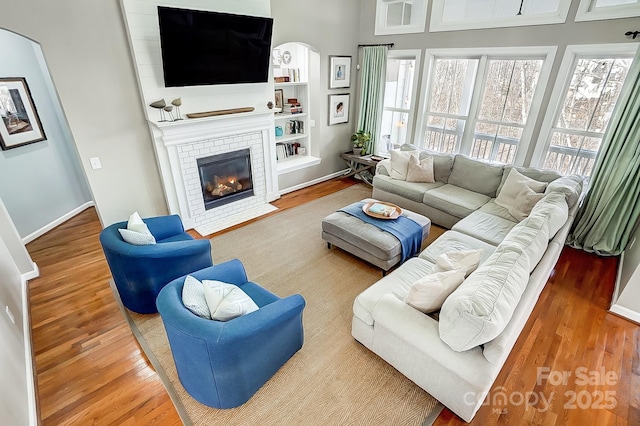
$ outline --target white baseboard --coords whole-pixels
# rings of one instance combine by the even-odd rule
[[[36,398],[36,384],[34,370],[34,359],[31,342],[31,333],[30,308],[28,292],[28,281],[23,277],[28,274],[23,274],[22,283],[23,326],[24,344],[26,371],[26,377],[28,401],[29,423],[30,426],[35,426],[39,425],[39,421]],[[34,263],[35,271],[39,271],[37,265]]]
[[[640,313],[625,307],[617,304],[613,304],[610,308],[609,311],[613,313],[628,319],[640,325]]]
[[[90,201],[76,208],[59,218],[37,230],[27,236],[22,238],[22,241],[25,245],[39,237],[78,214],[86,209],[95,205],[93,201]]]
[[[310,181],[281,190],[278,194],[282,195],[296,191],[316,184],[347,174],[349,170],[345,169]]]

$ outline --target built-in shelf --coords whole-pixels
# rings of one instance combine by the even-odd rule
[[[320,158],[308,155],[296,155],[277,161],[277,168],[278,174],[282,174],[291,172],[313,166],[320,164],[321,160]]]
[[[306,86],[307,84],[307,82],[284,82],[280,83],[275,83],[275,87],[283,87],[302,86]]]
[[[274,118],[275,120],[294,119],[298,119],[303,118],[307,116],[307,115],[306,111],[302,113],[297,113],[293,114],[289,113],[276,113],[274,114]]]
[[[293,134],[281,136],[276,136],[276,143],[282,143],[291,141],[304,139],[308,137],[308,135],[306,134],[302,134],[298,133],[300,134]]]

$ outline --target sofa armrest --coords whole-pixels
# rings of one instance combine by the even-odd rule
[[[377,173],[375,174],[382,174],[380,175],[390,176],[391,164],[391,160],[389,159],[384,159],[377,163],[375,172]]]
[[[205,268],[190,274],[192,276],[200,281],[207,280],[216,280],[240,286],[248,282],[246,271],[243,265],[239,259],[234,259]]]
[[[144,218],[143,220],[151,233],[157,241],[165,239],[184,232],[182,221],[178,215],[171,215],[167,216],[163,216]],[[123,227],[126,227],[126,223]]]

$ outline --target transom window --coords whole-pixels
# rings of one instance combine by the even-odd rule
[[[640,16],[640,0],[581,0],[576,15],[576,21],[597,20]]]
[[[612,52],[613,48],[601,48],[602,52],[574,52],[570,46],[563,65],[565,78],[561,80],[561,84],[556,86],[549,109],[550,113],[543,124],[540,138],[544,141],[534,154],[534,159],[539,166],[555,170],[564,174],[577,174],[590,177],[608,123],[621,92],[632,62],[631,52]],[[629,49],[622,46],[623,51]]]
[[[521,162],[530,138],[548,75],[547,56],[527,57],[514,57],[491,55],[482,55],[475,58],[432,57],[431,62],[431,73],[427,89],[427,102],[422,114],[422,122],[419,140],[422,147],[436,151],[450,153],[462,153],[484,160],[509,164]]]
[[[410,33],[419,33],[425,31],[427,7],[428,0],[377,0],[376,7],[375,35],[401,34]]]
[[[413,115],[412,109],[415,102],[416,90],[415,80],[417,63],[419,58],[419,51],[389,51],[387,62],[386,77],[381,128],[378,143],[377,152],[384,155],[395,145],[400,145],[409,142],[407,136],[411,134],[412,129]]]

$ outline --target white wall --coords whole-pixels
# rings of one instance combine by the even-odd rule
[[[18,425],[36,424],[35,393],[32,369],[30,338],[25,277],[37,275],[37,268],[31,260],[15,228],[1,199],[0,200],[0,342],[0,410],[0,418],[3,424]],[[7,308],[13,316],[13,322],[7,313]]]
[[[0,152],[0,194],[6,205],[20,234],[24,238],[86,203],[91,202],[91,195],[85,178],[81,170],[73,141],[70,135],[59,104],[39,46],[31,40],[6,30],[0,30],[0,76],[25,77],[44,130],[48,140]]]
[[[631,237],[629,245],[622,255],[618,277],[616,285],[616,291],[613,296],[611,311],[626,317],[636,322],[640,323],[640,225]]]

